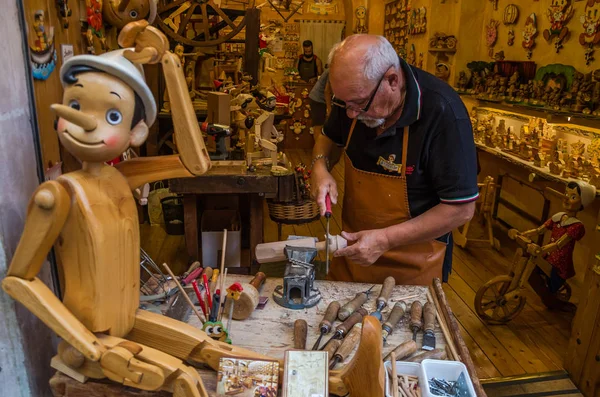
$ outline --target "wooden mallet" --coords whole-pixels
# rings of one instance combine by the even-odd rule
[[[266,275],[262,272],[258,272],[252,280],[248,283],[242,283],[243,290],[238,301],[235,304],[233,311],[233,319],[238,320],[245,320],[250,316],[257,306],[259,302],[259,289],[266,279]],[[231,303],[230,300],[227,300],[225,311],[229,313]]]

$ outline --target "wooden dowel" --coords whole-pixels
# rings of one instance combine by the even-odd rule
[[[391,299],[392,302],[396,302],[404,300],[407,300],[420,297],[420,294],[413,294],[415,295],[410,295],[397,298],[395,298]]]
[[[186,300],[192,309],[198,317],[202,325],[206,320],[203,316],[196,308],[184,289],[179,282],[177,278],[173,273],[172,271],[166,263],[163,263],[163,266],[175,282],[178,287],[180,291],[180,292]]]
[[[451,360],[460,361],[460,357],[458,353],[453,339],[450,333],[447,325],[445,319],[441,316],[440,311],[439,303],[431,290],[433,286],[430,286],[427,292],[427,296],[429,301],[433,303],[436,309],[436,316],[441,328],[448,347],[449,359]]]
[[[396,362],[396,356],[394,352],[392,352],[391,355],[392,376],[392,381],[393,397],[398,397],[398,378]]]
[[[222,279],[220,291],[221,295],[221,304],[219,310],[218,317],[218,321],[222,321],[222,317],[225,305],[225,301],[227,294],[225,290],[226,282],[227,279],[228,269],[226,268]]]

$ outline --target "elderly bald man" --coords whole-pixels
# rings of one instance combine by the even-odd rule
[[[371,35],[353,35],[335,46],[329,56],[331,88],[334,94],[332,112],[314,146],[312,168],[312,192],[324,214],[325,196],[329,194],[333,203],[337,204],[338,188],[330,170],[344,152],[345,171],[343,213],[343,235],[349,242],[349,247],[336,251],[328,276],[333,280],[380,283],[391,274],[399,284],[429,285],[434,277],[443,277],[446,281],[451,267],[451,231],[472,218],[478,196],[476,155],[469,115],[460,98],[450,86],[432,75],[408,64],[398,57],[390,43],[384,37]]]

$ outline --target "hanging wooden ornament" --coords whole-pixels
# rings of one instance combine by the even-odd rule
[[[508,32],[508,38],[507,45],[511,47],[514,43],[515,34],[512,26],[516,24],[519,14],[519,10],[517,5],[513,4],[508,4],[505,8],[503,16],[503,24],[509,27]]]
[[[497,29],[500,22],[496,20],[491,19],[489,24],[486,27],[486,44],[489,49],[488,52],[489,57],[493,57],[494,52],[493,48],[497,40],[498,29]]]
[[[30,47],[30,59],[33,77],[35,79],[42,80],[46,80],[55,69],[57,57],[56,53],[54,37],[54,27],[45,26],[45,16],[46,14],[44,10],[35,10],[34,17],[33,29],[35,33],[34,45]]]
[[[531,59],[532,51],[535,46],[535,39],[538,33],[537,28],[537,19],[535,13],[531,13],[528,17],[525,23],[525,27],[523,31],[523,36],[522,47],[526,50],[528,59]]]
[[[498,9],[498,0],[490,0],[492,3],[495,11],[496,10]]]
[[[570,0],[552,0],[550,7],[546,10],[546,15],[551,24],[550,29],[545,29],[542,34],[548,43],[554,39],[554,46],[557,54],[562,46],[563,41],[567,39],[569,35],[569,30],[566,25],[573,15],[574,11]]]
[[[584,29],[584,32],[580,34],[579,41],[581,45],[585,47],[585,55],[586,65],[589,65],[594,59],[593,55],[594,53],[594,46],[600,42],[600,0],[587,0],[586,3],[584,13],[580,19]]]

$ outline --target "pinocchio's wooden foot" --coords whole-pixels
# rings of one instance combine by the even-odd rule
[[[330,392],[342,396],[348,393],[353,397],[363,397],[384,396],[385,374],[383,362],[381,358],[383,345],[382,339],[380,322],[373,316],[366,316],[363,321],[362,332],[358,348],[352,360],[341,371],[331,371],[329,382]]]

